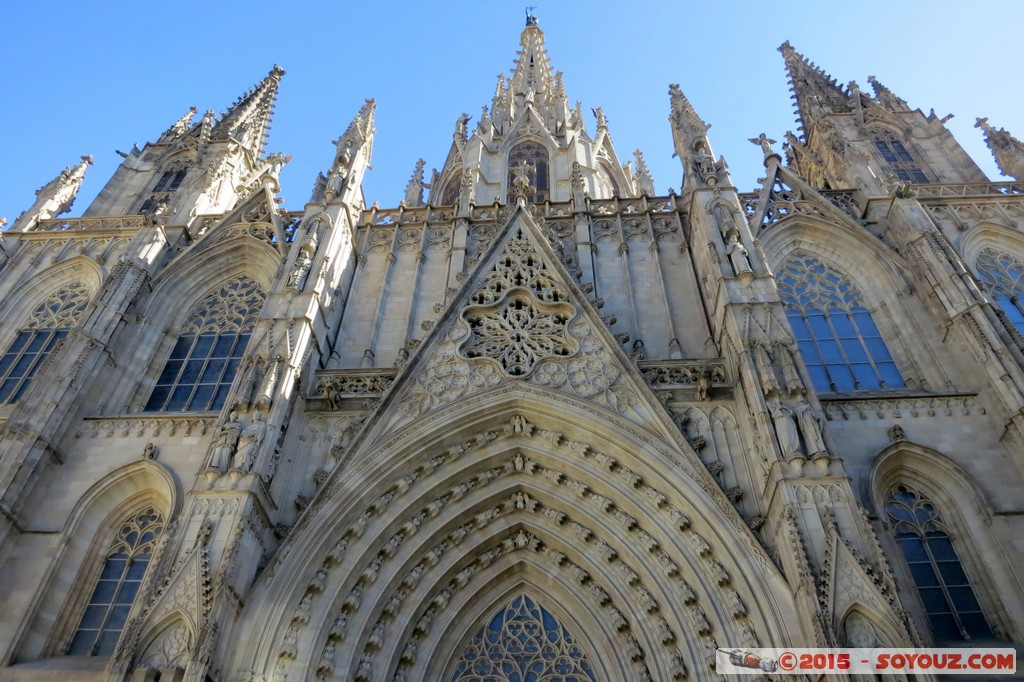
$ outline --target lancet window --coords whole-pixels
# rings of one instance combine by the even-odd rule
[[[174,194],[181,186],[188,172],[188,166],[179,166],[164,171],[153,188],[138,209],[138,213],[149,213],[154,211],[162,204],[169,203]]]
[[[816,390],[826,392],[902,387],[904,383],[895,363],[868,310],[864,307],[861,294],[844,274],[809,254],[795,254],[784,263],[777,277],[780,295],[786,307],[787,315]]]
[[[78,322],[90,298],[88,289],[82,283],[76,283],[61,289],[37,307],[15,336],[12,342],[0,359],[0,404],[10,403],[19,399],[28,388],[35,374],[49,355],[57,349],[69,332]]]
[[[550,196],[549,177],[549,156],[546,148],[539,143],[527,140],[516,145],[509,153],[508,166],[508,198],[510,203],[514,201],[514,189],[516,179],[520,173],[525,173],[530,182],[533,192],[526,197],[530,203],[539,203],[549,200]]]
[[[893,174],[903,181],[921,184],[926,184],[930,182],[927,176],[919,166],[916,161],[901,141],[897,140],[895,134],[887,130],[875,130],[873,136],[873,143]]]
[[[1018,332],[1024,335],[1024,302],[1021,297],[1024,292],[1024,263],[1009,254],[1000,252],[988,246],[980,252],[976,262],[976,271],[979,279],[990,287],[999,305]]]
[[[164,526],[163,516],[153,507],[148,507],[132,516],[122,524],[108,549],[98,580],[67,652],[71,655],[108,656],[113,652],[149,565],[156,542]]]
[[[247,278],[241,277],[228,282],[221,289],[202,300],[191,313],[172,350],[169,358],[145,407],[145,411],[204,411],[219,410],[223,405],[264,302],[265,293],[257,283]]]
[[[594,682],[596,678],[587,656],[569,631],[548,611],[525,594],[520,594],[498,613],[475,635],[458,660],[451,682],[524,682],[532,681]]]
[[[934,503],[919,492],[906,485],[897,485],[889,494],[885,509],[895,537],[913,580],[935,639],[939,642],[991,637],[992,633],[954,547],[949,533]]]

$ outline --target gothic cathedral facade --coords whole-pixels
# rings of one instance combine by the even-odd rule
[[[549,679],[606,682],[714,679],[715,649],[757,646],[973,646],[1024,643],[1024,143],[978,119],[1001,168],[1019,182],[990,182],[934,114],[926,116],[871,78],[872,93],[838,83],[787,44],[780,48],[797,101],[800,130],[781,146],[761,135],[766,180],[752,193],[734,188],[726,163],[714,156],[706,124],[677,85],[669,87],[670,128],[685,178],[680,192],[658,197],[641,153],[623,163],[600,108],[590,128],[548,60],[542,30],[529,18],[515,65],[474,127],[460,117],[442,170],[427,178],[420,160],[398,207],[366,206],[360,189],[374,140],[374,102],[369,99],[337,141],[334,159],[304,207],[279,206],[277,177],[288,158],[262,149],[283,70],[277,67],[222,115],[187,113],[156,140],[132,151],[82,217],[64,218],[91,160],[61,172],[1,236],[0,272],[0,680],[248,682]]]

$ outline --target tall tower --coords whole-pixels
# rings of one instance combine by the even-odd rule
[[[133,148],[84,215],[89,216],[130,215],[160,213],[164,221],[174,224],[188,224],[198,215],[223,213],[234,206],[239,197],[260,184],[261,175],[268,172],[276,174],[283,164],[278,155],[264,156],[264,147],[283,70],[276,65],[267,76],[240,97],[218,118],[208,109],[198,122],[194,122],[196,108],[192,108],[173,124],[154,142],[146,143],[142,149]]]
[[[787,134],[787,146],[793,167],[815,187],[822,189],[859,188],[872,195],[893,181],[917,184],[949,182],[969,183],[986,181],[984,173],[955,140],[944,124],[946,120],[911,107],[871,75],[868,79],[874,91],[874,96],[863,91],[854,80],[844,87],[823,70],[794,49],[787,40],[779,49],[783,56],[795,102],[800,135]]]

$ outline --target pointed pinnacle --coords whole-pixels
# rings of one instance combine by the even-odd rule
[[[875,99],[882,105],[894,110],[901,111],[909,111],[910,109],[906,101],[898,97],[888,88],[876,79],[874,75],[869,75],[868,80],[875,93]]]
[[[794,49],[787,40],[778,49],[783,56],[793,94],[796,101],[796,113],[802,129],[806,129],[819,118],[829,113],[847,113],[853,109],[847,92],[826,72]]]

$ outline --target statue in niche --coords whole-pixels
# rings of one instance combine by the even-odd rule
[[[251,421],[244,428],[238,441],[238,447],[232,463],[232,468],[247,471],[251,470],[254,458],[266,435],[267,425],[262,413],[258,411],[254,411]]]
[[[715,163],[713,157],[709,154],[703,153],[703,148],[699,148],[702,150],[695,154],[693,163],[698,175],[702,181],[707,182],[715,179],[716,175]]]
[[[797,427],[791,411],[776,399],[769,404],[771,414],[783,455],[787,457],[802,454]]]
[[[231,411],[228,422],[221,427],[218,434],[211,459],[211,466],[223,472],[227,471],[231,464],[233,454],[239,441],[242,428],[237,411]]]
[[[823,429],[820,416],[813,410],[809,404],[803,402],[798,415],[800,425],[800,429],[803,435],[806,446],[807,453],[810,455],[815,455],[826,452],[826,448],[823,435]]]
[[[289,279],[288,287],[297,290],[301,290],[305,282],[306,277],[312,265],[312,260],[306,251],[300,251],[293,270]]]
[[[776,342],[776,356],[781,366],[783,375],[788,393],[790,397],[794,397],[806,394],[806,389],[795,365],[791,351],[784,343]]]
[[[734,232],[730,232],[726,246],[726,253],[730,260],[735,274],[747,273],[752,271],[746,249],[738,240],[738,235]]]

